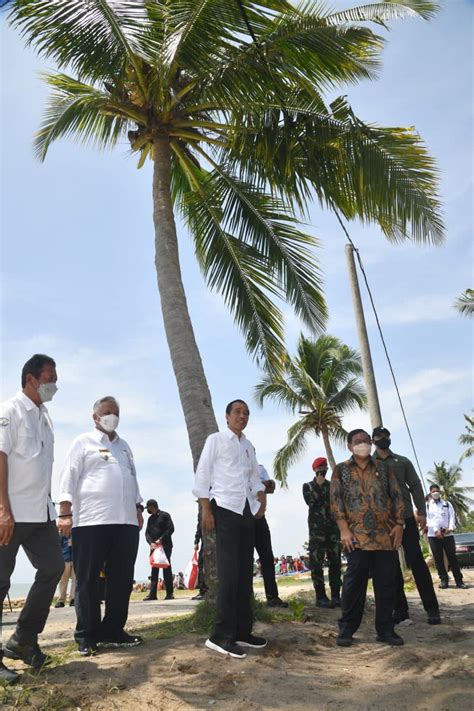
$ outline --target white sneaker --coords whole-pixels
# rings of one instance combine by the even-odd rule
[[[225,655],[228,655],[234,658],[244,658],[248,655],[235,643],[226,641],[222,641],[212,640],[212,637],[205,641],[205,646],[210,649]]]

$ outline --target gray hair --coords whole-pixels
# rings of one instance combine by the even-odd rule
[[[115,397],[111,396],[106,396],[101,398],[96,401],[95,402],[93,406],[93,413],[97,413],[103,403],[114,403],[120,411],[120,407],[118,402]]]

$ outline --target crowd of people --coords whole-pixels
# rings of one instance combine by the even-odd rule
[[[246,657],[246,649],[264,649],[268,640],[254,635],[252,605],[255,549],[268,607],[288,607],[288,603],[280,598],[276,576],[310,569],[318,608],[341,607],[337,645],[349,647],[362,619],[369,575],[373,581],[376,607],[375,622],[377,640],[392,646],[404,644],[394,627],[410,618],[398,553],[402,546],[430,624],[441,623],[440,609],[430,573],[421,552],[419,534],[426,530],[443,589],[449,585],[443,555],[447,556],[457,587],[466,587],[455,554],[453,532],[456,524],[452,506],[442,498],[439,487],[431,486],[428,502],[411,461],[391,450],[390,432],[380,425],[370,435],[362,428],[347,433],[348,459],[336,465],[329,482],[327,460],[320,456],[313,461],[313,479],[303,485],[303,499],[308,508],[309,556],[274,556],[266,514],[267,496],[275,492],[275,483],[257,459],[256,450],[243,432],[249,422],[249,408],[242,399],[230,401],[225,412],[226,428],[207,437],[196,471],[193,494],[199,501],[199,516],[194,544],[199,566],[196,600],[207,594],[204,547],[208,535],[215,532],[218,581],[215,626],[205,644],[208,649],[237,658]],[[57,512],[50,497],[54,441],[52,422],[44,403],[52,399],[57,389],[56,362],[49,356],[36,354],[22,367],[21,391],[2,405],[0,415],[0,615],[7,594],[18,551],[21,546],[37,572],[13,633],[0,647],[0,681],[14,683],[19,675],[4,665],[3,657],[20,660],[38,670],[51,661],[38,645],[59,582],[59,596],[55,607],[65,607],[69,583],[69,604],[75,606],[76,620],[74,635],[79,655],[90,656],[102,649],[138,646],[143,639],[125,631],[144,510],[131,446],[116,432],[120,421],[119,403],[112,395],[99,398],[92,407],[93,429],[73,439],[61,471]],[[157,600],[158,570],[162,567],[167,600],[173,599],[173,589],[185,586],[183,573],[173,576],[171,564],[174,526],[170,514],[161,510],[155,498],[146,502],[148,517],[145,533],[153,563],[146,601]],[[330,596],[327,595],[323,567],[327,560]],[[341,551],[347,560],[346,574],[341,579]]]

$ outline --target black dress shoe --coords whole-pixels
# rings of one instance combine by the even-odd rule
[[[200,593],[191,598],[191,600],[202,600],[204,599],[204,595]]]
[[[456,587],[460,589],[468,589],[469,586],[466,583],[462,582],[460,584],[456,584]]]
[[[20,679],[20,675],[16,672],[7,668],[1,661],[0,664],[0,682],[8,684],[14,684]]]
[[[169,595],[166,595],[164,599],[165,600],[174,600],[175,598],[173,594]]]
[[[75,606],[75,602],[73,598],[71,601],[70,599],[69,606]]]
[[[271,608],[273,607],[276,608],[288,608],[288,602],[282,601],[279,597],[278,597],[267,600],[266,605]]]
[[[353,639],[351,635],[345,634],[339,634],[336,640],[336,644],[339,646],[344,647],[348,647],[352,645],[353,641]]]
[[[157,600],[157,596],[155,595],[148,594],[143,600],[144,601],[155,601]]]
[[[376,640],[383,643],[387,644],[391,646],[404,646],[404,639],[394,632],[383,635],[377,635]]]
[[[4,647],[4,656],[14,660],[20,660],[36,669],[40,669],[52,662],[52,658],[42,652],[38,644],[32,645],[22,645],[18,643],[15,637],[11,637]]]
[[[55,605],[54,607],[57,608],[63,608],[65,607],[65,603],[61,601],[58,601]]]
[[[319,598],[321,599],[316,599],[316,607],[325,608],[333,608],[333,604],[332,601],[327,598]]]
[[[447,589],[449,586],[449,582],[447,581],[441,581],[440,585],[439,583],[439,588],[442,589]]]
[[[332,606],[333,608],[337,607],[341,607],[341,600],[340,596],[332,596],[331,599]]]

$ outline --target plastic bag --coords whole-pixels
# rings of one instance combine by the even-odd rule
[[[153,568],[165,568],[170,567],[170,564],[165,553],[162,545],[157,543],[157,547],[151,552],[150,557],[150,566]]]
[[[186,587],[190,590],[194,590],[196,586],[199,571],[198,558],[197,551],[194,551],[193,555],[186,568],[184,574],[184,579]]]

